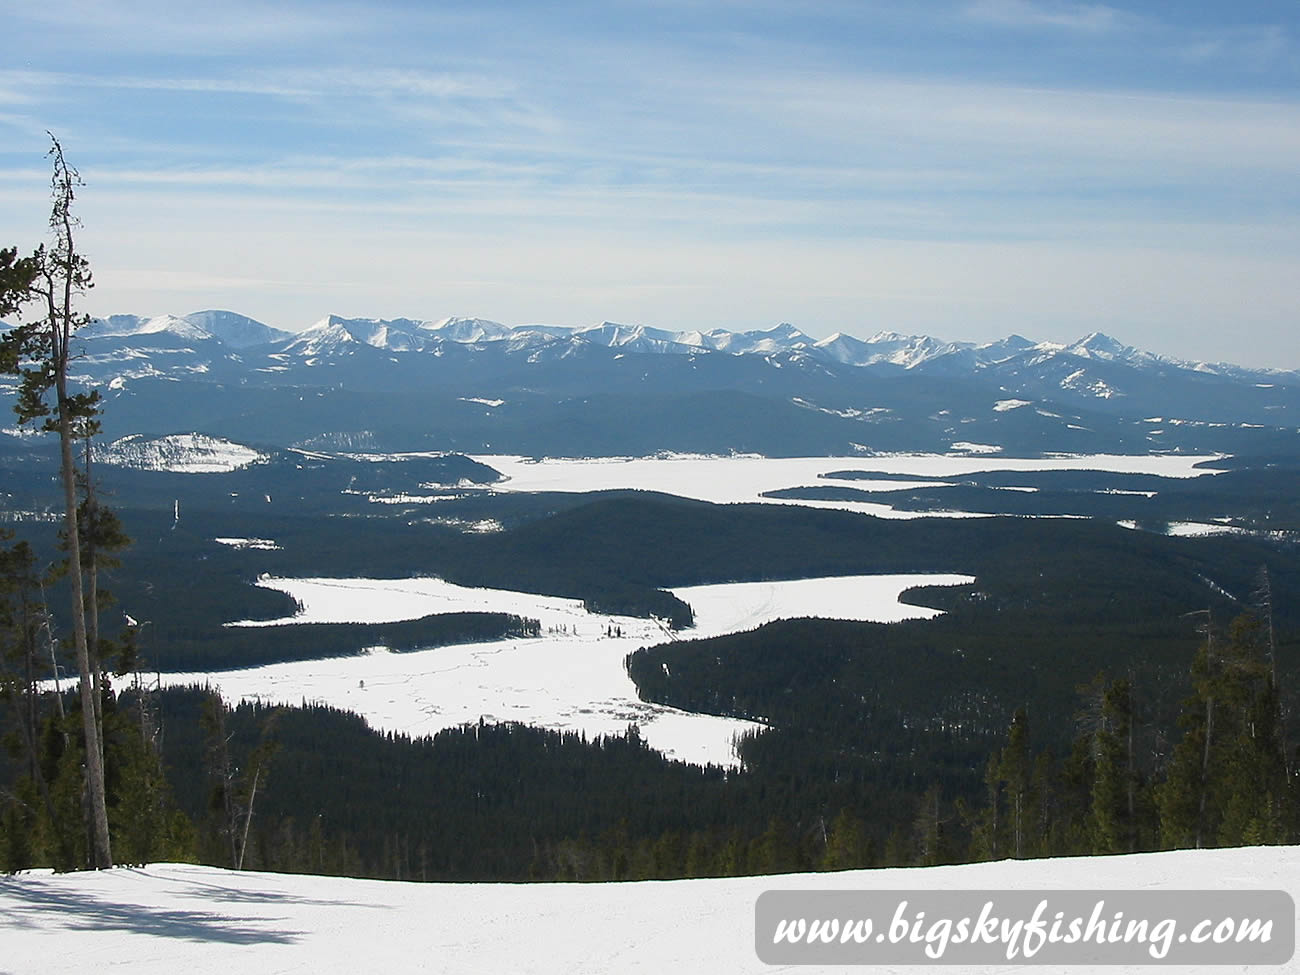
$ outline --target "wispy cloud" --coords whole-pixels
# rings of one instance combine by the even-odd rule
[[[282,69],[241,71],[237,77],[110,74],[28,70],[0,70],[0,100],[29,103],[35,100],[35,92],[71,88],[94,88],[228,94],[248,94],[292,98],[349,95],[367,96],[402,95],[441,99],[495,99],[509,97],[518,87],[503,79],[450,73],[387,69],[369,70],[324,67],[316,69]]]
[[[1173,56],[1193,63],[1204,64],[1216,61],[1229,61],[1254,70],[1266,70],[1288,61],[1293,71],[1297,66],[1295,41],[1287,27],[1276,24],[1266,25],[1222,28],[1215,30],[1197,30],[1176,38],[1172,46]]]
[[[1094,34],[1107,33],[1131,26],[1138,20],[1135,16],[1103,4],[1052,2],[1048,0],[975,0],[964,7],[964,14],[968,19],[1018,28],[1052,28]]]
[[[328,2],[263,4],[250,0],[230,0],[221,4],[185,4],[182,8],[167,0],[65,0],[59,3],[22,4],[6,12],[9,29],[16,34],[21,31],[38,44],[58,46],[88,42],[119,53],[159,52],[165,55],[190,54],[213,55],[231,51],[270,50],[286,45],[348,36],[365,26],[364,10]]]

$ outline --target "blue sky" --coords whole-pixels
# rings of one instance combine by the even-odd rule
[[[1013,333],[1064,341],[1096,329],[1161,353],[1300,368],[1300,4],[1288,2],[1081,3],[1050,0],[956,0],[928,3],[649,0],[584,4],[233,2],[214,7],[150,1],[72,0],[10,6],[0,93],[0,243],[31,246],[41,239],[48,210],[45,129],[54,130],[87,183],[78,202],[97,283],[88,311],[153,314],[225,307],[297,330],[328,313],[581,324],[607,319],[676,328],[761,328],[788,319],[813,335],[886,329],[981,341]]]

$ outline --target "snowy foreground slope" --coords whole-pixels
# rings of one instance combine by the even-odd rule
[[[765,890],[963,889],[1210,890],[1283,889],[1300,900],[1300,846],[966,865],[774,877],[581,885],[421,884],[234,872],[179,864],[55,876],[43,873],[0,878],[0,971],[14,973],[115,971],[196,975],[389,972],[508,973],[751,973],[782,971],[851,971],[847,968],[772,968],[758,961],[753,945],[754,901]],[[864,972],[922,973],[930,966],[868,966]],[[981,973],[1045,970],[1008,964],[968,970]],[[1115,973],[1119,968],[1081,966],[1067,972]],[[1289,965],[1250,971],[1297,971],[1294,958]],[[1222,972],[1224,967],[1200,966],[1179,971]]]

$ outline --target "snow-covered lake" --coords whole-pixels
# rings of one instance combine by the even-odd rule
[[[627,489],[655,491],[713,503],[765,502],[854,511],[892,518],[981,516],[980,512],[915,512],[899,510],[885,503],[867,501],[770,499],[762,495],[782,489],[843,484],[864,491],[906,490],[932,486],[937,478],[949,478],[989,470],[1031,471],[1084,470],[1188,478],[1214,473],[1195,466],[1221,456],[1169,454],[1135,455],[1064,455],[1030,459],[983,455],[904,454],[877,456],[771,458],[754,455],[723,456],[673,454],[651,457],[619,458],[528,458],[512,455],[477,455],[472,458],[499,471],[507,479],[495,486],[495,490],[521,492],[582,492]],[[827,480],[825,474],[848,470],[914,477],[913,481],[892,479],[843,481]]]
[[[938,611],[900,602],[904,590],[923,585],[961,585],[973,582],[972,576],[915,574],[847,577],[689,587],[673,590],[696,610],[696,627],[675,635],[653,620],[588,613],[578,600],[501,590],[461,587],[432,577],[399,580],[263,578],[258,584],[285,592],[303,605],[298,615],[272,621],[242,621],[232,625],[265,627],[297,623],[379,623],[416,619],[433,613],[501,612],[539,619],[543,630],[541,637],[459,645],[406,653],[375,649],[362,656],[274,664],[237,671],[163,675],[168,684],[211,683],[229,700],[251,699],[290,704],[315,700],[359,713],[372,727],[420,736],[471,721],[513,721],[594,735],[620,734],[635,723],[648,743],[670,757],[700,764],[735,765],[734,737],[762,727],[752,722],[687,712],[640,701],[623,662],[634,650],[678,637],[708,637],[753,628],[775,619],[811,616],[881,622],[933,617]]]
[[[987,863],[958,866],[681,881],[596,884],[423,884],[228,871],[210,867],[168,865],[55,875],[39,872],[0,878],[0,967],[14,975],[118,970],[140,975],[269,975],[288,972],[347,975],[363,972],[452,972],[467,975],[526,972],[532,975],[663,975],[759,975],[777,970],[758,961],[754,940],[755,902],[767,890],[893,891],[976,890],[1281,890],[1300,900],[1300,847],[1292,846]],[[880,965],[862,969],[877,975],[919,975],[962,972],[981,975],[1046,969],[1008,964],[972,968]],[[1123,967],[1069,966],[1070,975],[1113,975]],[[1225,967],[1196,965],[1176,970],[1194,975],[1223,972]],[[829,975],[853,969],[811,966],[788,970]],[[1249,970],[1295,972],[1293,965]]]

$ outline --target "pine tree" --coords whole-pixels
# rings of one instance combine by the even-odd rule
[[[58,842],[61,836],[49,783],[41,754],[42,736],[37,679],[41,669],[37,659],[39,636],[45,620],[35,597],[40,585],[35,556],[29,544],[24,541],[0,551],[0,647],[4,648],[0,662],[0,701],[8,705],[16,720],[18,750],[24,759],[26,772],[18,784],[32,793],[27,802],[39,805],[44,820],[33,820],[29,828],[41,827]],[[64,849],[59,856],[59,862],[67,862],[71,855]]]
[[[1112,853],[1132,852],[1136,845],[1136,779],[1132,698],[1132,684],[1128,679],[1109,680],[1102,674],[1082,689],[1085,696],[1085,716],[1090,726],[1086,731],[1093,768],[1089,822],[1091,852]]]
[[[1029,749],[1028,716],[1023,707],[1015,712],[1008,734],[1008,742],[1002,752],[998,773],[1006,791],[1008,811],[1008,827],[1010,838],[1010,855],[1018,859],[1027,856],[1035,817],[1035,798],[1032,787],[1032,763]]]
[[[993,752],[986,764],[983,779],[985,790],[985,803],[980,809],[972,811],[963,803],[958,807],[970,832],[970,845],[969,858],[973,861],[997,860],[1006,854],[1002,836],[1004,828],[1002,813],[1002,781],[1000,773],[1001,749]]]
[[[861,868],[869,865],[870,857],[869,847],[861,820],[846,809],[841,809],[831,824],[820,866],[824,870],[840,870]]]
[[[1260,620],[1245,614],[1234,621],[1225,639],[1206,625],[1205,640],[1192,665],[1194,694],[1185,701],[1180,721],[1185,733],[1173,752],[1164,783],[1157,789],[1162,842],[1167,848],[1281,841],[1289,811],[1290,782],[1282,759],[1277,694]]]
[[[916,845],[916,856],[914,862],[919,866],[931,866],[950,862],[951,858],[949,822],[943,815],[941,786],[936,783],[929,787],[920,800],[914,826]]]
[[[273,732],[280,712],[272,709],[262,720],[259,743],[252,749],[242,774],[236,765],[231,750],[232,735],[227,732],[227,709],[218,692],[209,691],[204,699],[200,714],[200,724],[204,734],[204,766],[210,783],[209,808],[222,855],[232,869],[243,869],[258,792],[265,787],[272,759],[278,746]]]
[[[1220,773],[1221,809],[1217,840],[1221,845],[1239,845],[1250,842],[1283,842],[1282,827],[1288,782],[1281,741],[1280,712],[1277,689],[1264,626],[1258,618],[1248,614],[1237,618],[1230,628],[1225,654],[1225,667],[1231,679],[1226,682],[1222,769]]]
[[[37,263],[31,258],[19,258],[17,248],[0,248],[0,317],[7,317],[16,314],[28,300],[38,271]],[[12,371],[18,365],[15,361],[4,371]]]
[[[68,545],[74,640],[79,672],[84,736],[86,740],[85,760],[93,866],[102,869],[112,865],[100,728],[96,720],[95,690],[86,626],[73,443],[95,429],[99,398],[97,392],[75,393],[69,389],[71,345],[76,330],[90,319],[76,310],[76,301],[93,285],[89,264],[75,246],[75,232],[80,225],[72,210],[76,188],[82,185],[78,172],[66,162],[60,142],[52,137],[53,166],[51,228],[55,239],[52,248],[41,245],[27,261],[3,260],[7,279],[26,279],[24,292],[3,300],[8,304],[21,306],[32,300],[42,308],[42,318],[16,326],[3,336],[0,365],[21,377],[15,409],[21,425],[42,419],[42,430],[58,434],[64,514],[64,531]]]

